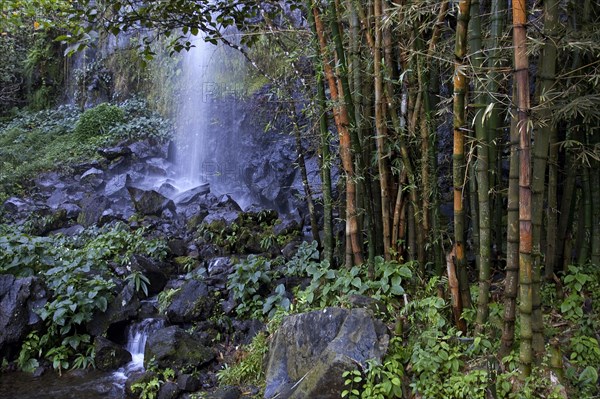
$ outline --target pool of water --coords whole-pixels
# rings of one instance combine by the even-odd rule
[[[76,370],[67,372],[60,376],[50,370],[41,377],[35,377],[31,374],[22,372],[13,372],[0,375],[0,399],[96,399],[107,398],[122,399],[126,397],[123,383],[115,378],[113,373],[94,370],[85,371]]]

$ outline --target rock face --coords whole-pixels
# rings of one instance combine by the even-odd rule
[[[385,325],[364,309],[325,308],[327,309],[286,317],[280,329],[275,333],[270,349],[266,377],[265,399],[276,398],[280,399],[293,398],[298,399],[303,398],[320,399],[339,398],[344,387],[343,371],[356,368],[357,364],[365,365],[366,361],[370,359],[381,360],[387,349],[389,338]]]
[[[11,275],[0,275],[0,354],[10,346],[18,343],[23,340],[33,326],[41,320],[34,310],[43,306],[47,300],[47,293],[42,282],[35,277],[17,278]]]
[[[170,322],[175,323],[183,323],[203,320],[207,319],[210,315],[214,305],[212,300],[209,296],[208,287],[205,283],[195,280],[190,280],[183,285],[180,290],[173,298],[172,302],[166,310],[166,314]]]
[[[106,312],[97,312],[87,326],[87,328],[91,335],[98,336],[106,332],[110,326],[112,324],[125,321],[135,316],[137,313],[140,306],[140,302],[132,285],[128,284],[123,289],[108,306]]]
[[[195,367],[199,367],[206,364],[214,359],[215,353],[203,343],[204,339],[199,336],[191,334],[179,327],[175,326],[171,326],[156,331],[149,336],[146,344],[144,356],[144,365],[147,369],[151,361],[159,368],[165,368],[169,367],[178,370],[183,369],[191,365]]]
[[[100,370],[107,371],[116,369],[132,360],[132,356],[129,352],[113,342],[103,337],[96,337],[94,342],[95,356],[95,366]]]

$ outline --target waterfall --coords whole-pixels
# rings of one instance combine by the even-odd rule
[[[184,54],[181,79],[181,94],[179,100],[179,110],[177,116],[177,146],[176,161],[179,171],[178,182],[182,189],[188,189],[206,181],[204,170],[207,159],[207,143],[209,124],[207,112],[207,103],[209,99],[208,87],[213,78],[213,72],[211,66],[211,58],[216,48],[198,37],[193,40],[195,47],[188,52]]]
[[[206,42],[199,36],[190,39],[194,46],[187,52],[183,53],[178,109],[176,116],[176,146],[175,161],[177,168],[176,186],[181,192],[210,182],[211,190],[217,194],[231,193],[239,189],[240,175],[240,129],[237,123],[239,118],[239,101],[244,95],[243,79],[246,73],[245,61],[240,53],[224,45],[215,45]],[[234,41],[235,34],[231,34],[228,38]]]
[[[127,380],[128,376],[135,372],[143,370],[144,356],[144,351],[147,339],[150,333],[163,327],[164,325],[164,319],[159,319],[149,318],[128,326],[128,335],[125,349],[131,353],[132,357],[132,361],[118,370],[113,374],[118,383],[122,384]]]

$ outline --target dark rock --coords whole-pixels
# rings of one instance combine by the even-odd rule
[[[300,238],[299,238],[290,242],[283,247],[281,251],[283,256],[287,259],[291,259],[297,252],[297,250],[302,241]]]
[[[174,197],[177,194],[178,190],[172,183],[168,182],[163,182],[160,186],[157,191],[164,196],[170,198]]]
[[[119,174],[114,176],[107,181],[104,190],[105,195],[109,197],[121,197],[126,195],[127,193],[126,187],[128,186],[129,182],[128,178],[129,174]]]
[[[50,232],[49,235],[54,235],[61,234],[65,236],[69,237],[81,234],[85,229],[84,227],[78,224],[76,225],[65,228],[58,229]]]
[[[201,367],[214,359],[215,355],[213,350],[203,345],[199,338],[176,326],[172,326],[155,331],[149,335],[147,342],[144,357],[144,366],[147,368],[152,364],[160,368],[166,368],[168,367],[180,370],[190,366],[196,367]]]
[[[214,306],[214,302],[211,296],[209,296],[208,286],[204,283],[196,280],[189,280],[182,286],[180,291],[175,294],[171,303],[166,310],[166,315],[170,322],[175,323],[183,323],[207,319],[210,315]]]
[[[207,267],[208,275],[212,277],[225,274],[225,275],[229,275],[232,271],[233,267],[233,263],[230,257],[215,257],[217,258],[210,259],[207,263]]]
[[[213,392],[207,395],[207,399],[238,399],[242,397],[242,392],[239,387],[229,386],[219,387],[219,388]]]
[[[170,381],[166,381],[160,388],[157,397],[157,399],[174,399],[178,397],[180,390],[177,383]]]
[[[95,168],[91,168],[82,174],[79,180],[81,184],[87,184],[95,188],[99,187],[103,183],[104,173],[102,170]]]
[[[114,160],[120,157],[125,157],[133,153],[130,147],[122,146],[117,146],[109,148],[102,149],[98,149],[98,153],[102,156],[108,160]]]
[[[148,289],[149,296],[155,295],[163,290],[168,280],[167,276],[168,266],[163,263],[141,255],[133,255],[131,259],[131,267],[132,271],[140,271],[150,282]]]
[[[280,235],[288,235],[301,232],[302,228],[301,224],[297,221],[293,219],[284,219],[279,223],[274,225],[273,230],[275,235],[279,236]]]
[[[136,372],[129,376],[125,384],[125,393],[128,398],[137,399],[141,396],[139,391],[134,392],[132,388],[135,384],[141,383],[139,384],[147,383],[156,377],[156,373],[152,371],[142,371],[140,372]]]
[[[59,205],[59,209],[64,209],[66,213],[66,217],[69,219],[77,219],[79,215],[81,212],[81,207],[75,204],[71,203],[62,203],[60,204]]]
[[[348,300],[352,307],[359,308],[364,308],[370,310],[374,314],[387,314],[387,310],[385,305],[382,301],[369,297],[362,295],[353,294],[348,296]]]
[[[42,173],[36,177],[34,183],[38,190],[43,193],[48,193],[52,192],[57,189],[61,189],[64,188],[64,184],[61,181],[60,175],[56,172],[49,172],[47,173]]]
[[[31,212],[34,208],[34,205],[32,201],[28,199],[23,199],[16,197],[10,197],[4,202],[3,207],[4,211],[11,214],[18,214],[27,212]]]
[[[107,371],[116,369],[131,361],[133,356],[126,350],[119,345],[101,336],[97,336],[94,341],[95,359],[95,366],[100,370]]]
[[[35,310],[43,307],[47,301],[48,295],[42,281],[35,277],[17,278],[9,274],[0,276],[0,355],[6,350],[17,349],[20,343],[31,330],[36,325],[41,321]]]
[[[66,191],[60,189],[56,189],[52,194],[46,201],[46,204],[50,207],[54,209],[56,209],[70,200],[70,198]]]
[[[133,187],[127,187],[132,201],[137,212],[143,215],[160,215],[165,209],[169,209],[175,213],[176,208],[172,200],[167,198],[155,190],[144,190]]]
[[[128,146],[131,151],[136,158],[141,159],[149,158],[154,157],[167,158],[167,151],[166,146],[168,144],[162,145],[145,140],[133,143]]]
[[[169,162],[164,159],[155,157],[146,160],[144,166],[144,170],[147,176],[166,177],[168,173],[170,166]]]
[[[234,339],[237,344],[245,345],[250,344],[253,338],[261,331],[265,330],[265,324],[260,321],[255,319],[249,320],[241,320],[235,319],[231,321],[234,333]]]
[[[137,315],[140,303],[133,286],[131,284],[127,284],[108,306],[106,312],[97,312],[92,319],[88,322],[87,327],[88,332],[93,336],[99,336],[105,333],[112,324],[127,320]]]
[[[182,239],[170,239],[167,244],[170,251],[174,256],[185,256],[187,253],[187,246],[186,242]]]
[[[77,222],[85,227],[89,227],[98,223],[103,213],[108,207],[110,203],[108,199],[103,196],[99,196],[91,195],[83,199],[81,206],[81,212],[77,218]]]
[[[176,196],[174,200],[176,204],[188,205],[192,203],[197,202],[200,197],[209,193],[210,193],[210,185],[207,183],[203,183],[196,187],[186,191]]]
[[[177,385],[181,391],[192,392],[196,391],[200,389],[201,385],[199,378],[189,374],[181,374],[177,379]]]
[[[366,368],[366,361],[370,359],[381,360],[387,349],[389,337],[384,323],[372,317],[371,313],[364,309],[325,308],[324,310],[289,316],[285,318],[280,328],[274,335],[270,348],[266,376],[265,398],[339,398],[344,387],[343,371],[355,369],[358,364]]]

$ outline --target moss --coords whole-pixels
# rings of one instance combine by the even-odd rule
[[[74,132],[77,137],[84,140],[96,136],[106,134],[114,126],[124,121],[124,112],[118,107],[107,103],[103,103],[88,110],[83,113],[75,126]]]

